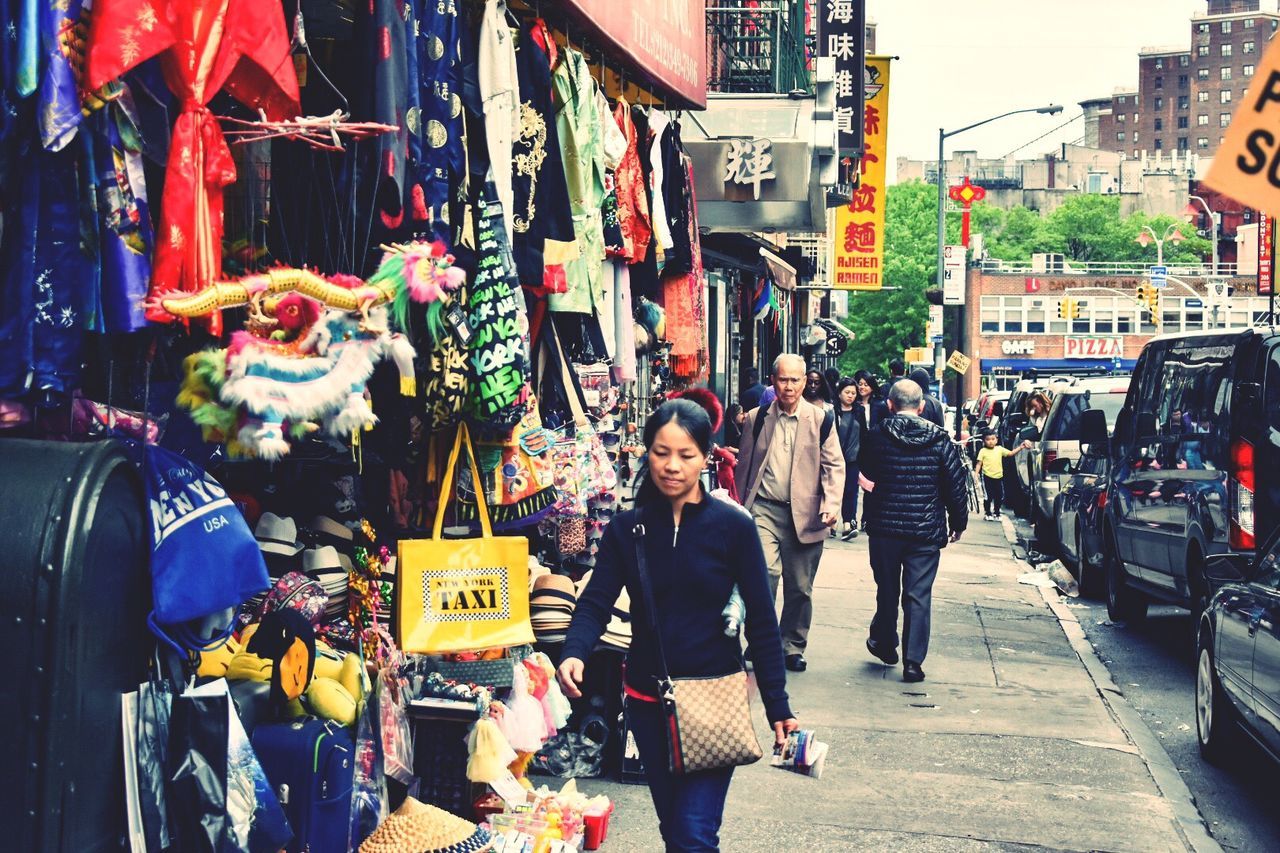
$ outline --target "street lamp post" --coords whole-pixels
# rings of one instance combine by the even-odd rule
[[[938,196],[937,209],[937,246],[936,257],[937,263],[936,278],[937,286],[940,290],[944,285],[945,202],[946,197],[945,154],[944,147],[947,139],[978,127],[1010,116],[1027,113],[1055,115],[1062,111],[1062,105],[1048,105],[1042,107],[1019,109],[1000,114],[952,131],[940,128],[938,138],[937,175]],[[962,350],[965,344],[964,331],[965,305],[960,305],[958,325],[956,332],[957,349]],[[957,404],[957,412],[961,408]]]
[[[1184,217],[1189,224],[1198,213],[1196,202],[1209,217],[1210,225],[1210,238],[1212,242],[1212,266],[1210,275],[1215,277],[1218,273],[1219,255],[1219,239],[1220,215],[1214,212],[1203,198],[1192,194],[1190,200],[1184,211]]]
[[[1166,241],[1176,244],[1184,239],[1179,229],[1178,224],[1174,223],[1167,228],[1162,236],[1157,236],[1156,232],[1148,225],[1143,225],[1142,230],[1135,240],[1145,248],[1153,242],[1157,245],[1157,266],[1163,266],[1163,247]]]

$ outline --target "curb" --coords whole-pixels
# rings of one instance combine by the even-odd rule
[[[1078,619],[1062,602],[1058,590],[1042,587],[1038,589],[1046,604],[1057,619],[1067,639],[1085,667],[1100,697],[1118,724],[1137,748],[1162,797],[1170,803],[1178,829],[1189,849],[1198,853],[1222,853],[1223,848],[1211,835],[1188,787],[1160,741],[1138,713],[1127,700],[1087,637]],[[1001,517],[1006,536],[1012,548],[1017,546],[1016,532],[1010,518]]]

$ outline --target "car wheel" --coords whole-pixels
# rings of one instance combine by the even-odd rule
[[[1197,738],[1200,754],[1206,761],[1216,764],[1222,761],[1229,747],[1229,742],[1236,731],[1235,712],[1224,692],[1215,669],[1212,648],[1212,636],[1208,629],[1202,629],[1199,634],[1195,693]]]
[[[1104,557],[1104,568],[1106,584],[1108,617],[1112,620],[1133,623],[1141,622],[1147,615],[1148,601],[1142,594],[1128,585],[1116,546],[1113,539]]]
[[[1077,574],[1077,579],[1082,595],[1092,598],[1101,598],[1104,591],[1099,568],[1090,563],[1085,550],[1082,529],[1078,521],[1075,531],[1075,539]]]

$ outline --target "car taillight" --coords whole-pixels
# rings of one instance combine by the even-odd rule
[[[1254,501],[1255,479],[1254,446],[1246,440],[1238,438],[1230,444],[1230,485],[1232,493],[1229,539],[1230,547],[1245,550],[1255,548]]]
[[[1100,510],[1104,510],[1107,503],[1107,493],[1105,490],[1098,493],[1097,502],[1097,508]]]

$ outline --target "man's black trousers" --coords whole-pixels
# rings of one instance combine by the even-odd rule
[[[903,659],[922,664],[927,654],[930,632],[931,591],[939,567],[940,546],[905,539],[871,535],[869,542],[871,564],[877,587],[877,606],[870,630],[871,640],[884,648],[896,648],[898,644],[897,618],[900,598],[904,616],[902,636]]]

